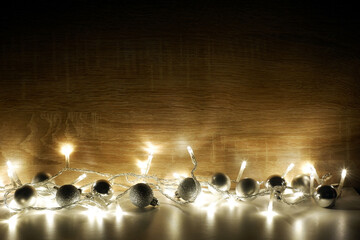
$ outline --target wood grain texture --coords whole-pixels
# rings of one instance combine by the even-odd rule
[[[55,172],[65,164],[58,152],[61,143],[69,141],[76,145],[76,151],[72,156],[72,166],[112,172],[138,171],[136,160],[146,160],[146,144],[150,142],[159,148],[153,161],[151,172],[163,176],[171,176],[171,172],[190,172],[191,164],[185,146],[192,145],[199,162],[198,174],[208,176],[217,171],[225,172],[234,180],[243,158],[248,159],[247,176],[265,180],[271,173],[282,173],[291,161],[299,167],[290,176],[301,172],[301,166],[308,161],[313,162],[320,175],[331,171],[334,175],[332,182],[338,181],[342,166],[350,169],[348,184],[360,187],[360,121],[359,22],[350,7],[344,7],[335,2],[329,2],[325,8],[316,4],[275,1],[271,6],[265,2],[229,4],[196,2],[156,4],[145,3],[80,1],[76,3],[43,3],[31,8],[36,14],[27,13],[26,6],[12,6],[2,19],[0,59],[0,150],[1,178],[6,181],[5,161],[11,158],[27,180],[39,169]]]

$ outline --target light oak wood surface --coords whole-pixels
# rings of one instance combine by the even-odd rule
[[[17,13],[13,8],[2,20],[0,59],[0,173],[2,182],[7,182],[5,160],[12,160],[22,178],[28,182],[39,169],[54,173],[63,167],[65,161],[58,151],[63,142],[73,142],[76,150],[71,157],[71,165],[106,172],[139,172],[137,161],[147,159],[146,147],[150,143],[157,147],[150,173],[171,178],[173,172],[190,174],[192,165],[185,146],[192,145],[199,163],[197,174],[210,177],[215,172],[224,172],[235,180],[242,160],[247,159],[249,163],[244,175],[262,180],[275,173],[282,174],[291,162],[296,164],[295,170],[289,174],[289,179],[300,172],[305,162],[313,162],[320,175],[330,172],[335,176],[329,182],[338,182],[342,167],[350,169],[346,185],[360,187],[360,122],[359,21],[349,14],[344,19],[341,11],[345,11],[334,3],[323,12],[320,6],[282,2],[274,5],[249,3],[233,6],[229,4],[200,3],[134,4],[128,2],[96,4],[81,0],[82,4],[65,3],[63,7],[55,5],[29,13],[24,8]]]

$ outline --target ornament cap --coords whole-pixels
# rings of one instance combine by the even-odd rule
[[[150,203],[150,205],[155,206],[153,207],[159,206],[159,202],[157,198],[154,197]]]

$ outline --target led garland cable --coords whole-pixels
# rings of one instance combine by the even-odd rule
[[[67,205],[62,207],[46,208],[42,207],[29,207],[29,209],[40,210],[58,210],[75,205],[80,205],[83,203],[91,202],[91,201],[91,199],[83,199],[83,200],[75,202],[72,204]],[[75,172],[99,173],[99,175],[104,175],[108,176],[111,174],[105,174],[90,170],[73,169],[67,168],[69,169],[65,169],[61,170],[58,176],[62,173],[66,171],[73,170],[77,171]],[[122,176],[131,176],[135,177],[140,178],[144,177],[141,175],[131,173],[125,173],[121,174],[118,174],[112,177],[116,178]],[[10,192],[15,189],[9,189],[10,191],[5,192],[5,205],[10,209],[16,211],[20,211],[24,209],[22,209],[10,207],[7,203],[7,197]],[[125,191],[126,192],[121,193],[116,197],[116,201],[118,200],[126,194],[130,189],[130,188]],[[284,202],[290,205],[295,205],[307,199],[303,198],[302,200],[295,203],[291,203],[287,202],[283,197],[283,202]],[[220,193],[230,196],[229,193],[220,190],[215,186],[211,186],[214,188]],[[254,196],[263,196],[269,194],[269,192],[265,190]],[[154,176],[151,176],[147,178],[156,179],[159,183],[162,180],[162,181],[166,181],[165,179],[159,179]],[[184,202],[174,201],[181,204],[187,204],[188,202]],[[240,198],[235,196],[236,195],[230,195],[234,197],[235,197],[236,200],[241,200]],[[115,201],[108,201],[107,206],[114,202]],[[158,185],[152,184],[150,184],[159,189],[160,189]],[[212,184],[208,183],[204,182],[204,185],[210,185]],[[96,205],[99,205],[95,202],[92,202]],[[173,200],[173,198],[169,197],[171,200]],[[40,185],[46,185],[44,183]],[[165,196],[168,194],[164,194]],[[253,196],[248,196],[251,197]]]
[[[64,169],[60,171],[57,175],[58,176],[64,172],[64,171],[68,171],[70,170],[78,172],[94,173],[97,174],[104,176],[108,176],[111,174],[106,174],[94,171],[88,170],[77,169],[73,169],[67,168],[69,169]],[[144,176],[140,175],[129,173],[127,173],[122,174],[118,174],[112,177],[115,178],[122,176],[127,176],[127,177],[131,176],[139,178],[143,177]],[[205,182],[205,183],[201,185],[205,185],[212,186],[212,188],[216,189],[218,192],[228,196],[230,195],[226,192],[220,190],[215,186]],[[157,182],[161,182],[161,179],[159,179],[154,176],[151,176],[147,178],[150,178],[156,180]],[[266,195],[267,193],[268,192],[264,191],[261,193],[256,195],[248,196],[250,197],[262,195]],[[162,189],[158,186],[160,185],[154,185],[158,190],[160,190]],[[163,193],[165,195],[172,200],[174,200],[174,199]],[[119,197],[116,198],[118,199],[124,194],[120,194]],[[82,186],[81,188],[87,185],[89,185],[92,183]],[[54,176],[54,177],[50,179],[53,179],[57,176]],[[240,199],[237,197],[235,197],[235,199]],[[180,202],[178,201],[174,201],[178,203]],[[163,178],[162,181],[165,181]],[[43,185],[47,185],[45,184],[40,184]]]
[[[287,182],[283,179],[286,175],[295,165],[291,164],[282,176],[274,176],[266,181],[268,187],[255,193],[241,196],[228,190],[222,190],[219,185],[213,184],[208,181],[199,181],[196,177],[194,173],[197,167],[197,161],[191,147],[187,147],[188,151],[194,166],[191,172],[191,178],[184,178],[178,186],[178,179],[163,179],[148,174],[147,176],[154,153],[149,153],[147,168],[143,174],[127,173],[111,174],[90,170],[69,167],[69,158],[71,151],[62,151],[66,157],[66,166],[53,176],[42,182],[25,184],[22,184],[10,162],[8,162],[8,174],[12,183],[0,187],[0,191],[4,191],[4,199],[0,199],[0,203],[5,205],[9,209],[16,212],[21,212],[26,209],[39,210],[50,210],[54,211],[75,206],[81,206],[87,208],[94,207],[105,209],[113,203],[117,204],[129,191],[131,199],[131,193],[135,191],[135,186],[129,186],[115,182],[116,178],[124,177],[127,183],[132,184],[138,182],[145,181],[137,191],[144,189],[150,193],[145,204],[142,198],[138,199],[139,194],[135,192],[135,199],[136,203],[132,201],[135,206],[144,207],[150,204],[154,206],[158,205],[156,198],[154,198],[150,186],[158,191],[168,199],[180,205],[185,205],[191,203],[196,199],[202,188],[215,190],[215,194],[219,195],[222,199],[232,199],[240,201],[252,200],[259,196],[270,195],[270,199],[268,209],[272,211],[273,201],[276,199],[288,205],[297,205],[313,197],[320,207],[332,207],[335,203],[336,198],[340,197],[346,174],[346,170],[342,171],[339,187],[335,190],[332,186],[323,185],[331,176],[331,174],[326,174],[320,179],[317,175],[314,167],[310,165],[312,179],[317,181],[319,185],[316,190],[316,194],[306,193],[295,188],[281,185]],[[10,205],[9,201],[15,198],[20,189],[32,190],[32,188],[36,189],[36,194],[42,197],[54,197],[55,192],[59,193],[59,187],[54,182],[55,179],[67,171],[83,173],[80,177],[74,181],[70,185],[77,183],[85,178],[87,174],[95,174],[109,179],[104,181],[111,181],[113,186],[116,186],[127,189],[110,199],[107,199],[93,192],[83,193],[80,190],[87,187],[92,186],[96,183],[88,183],[74,190],[79,198],[69,203],[54,207],[29,206],[15,207]],[[248,177],[240,180],[246,166],[245,160],[241,167],[236,181],[227,180],[227,181],[239,183],[244,180],[248,181]],[[177,189],[174,198],[163,189],[168,188]],[[295,197],[295,201],[288,201],[287,196],[294,197],[297,193],[299,196]],[[271,180],[280,180],[281,184],[269,182]],[[284,194],[285,190],[292,190],[293,194]],[[185,198],[179,195],[179,191],[185,192]],[[330,192],[331,199],[324,199],[324,195],[328,196]],[[186,197],[190,190],[191,196],[187,200]],[[136,180],[129,180],[130,176]],[[73,148],[67,147],[68,150]],[[15,191],[14,195],[10,194]],[[81,193],[77,193],[78,189]],[[201,176],[200,179],[205,179]]]

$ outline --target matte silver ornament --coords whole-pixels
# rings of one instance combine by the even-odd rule
[[[211,179],[210,183],[220,190],[223,191],[229,191],[229,190],[231,186],[231,181],[229,177],[226,174],[222,173],[215,173],[211,178]],[[216,194],[217,192],[215,189],[211,188],[209,188],[212,193]]]
[[[246,201],[251,201],[255,199],[257,197],[255,196],[251,196],[258,194],[260,187],[258,182],[251,178],[244,178],[239,181],[236,186],[236,192],[237,196],[239,196],[241,200]]]
[[[310,176],[305,174],[301,174],[293,178],[291,185],[293,188],[303,192],[304,193],[310,193]]]
[[[195,200],[201,191],[201,187],[199,182],[198,181],[194,179],[189,177],[182,180],[178,187],[178,188],[175,194],[178,197],[183,199],[184,200],[192,202],[195,201]]]
[[[23,185],[23,186],[19,188],[15,191],[14,196],[15,201],[19,206],[24,207],[29,207],[35,205],[37,198],[37,193],[34,187],[33,187],[29,185]]]
[[[314,198],[316,202],[320,207],[327,208],[332,208],[335,204],[337,196],[337,192],[336,192],[335,188],[329,185],[321,185],[317,187],[315,192],[314,194]]]
[[[81,194],[81,190],[77,188],[73,185],[62,185],[57,191],[56,195],[56,199],[57,203],[61,206],[64,206],[69,205],[79,200],[80,200]]]
[[[149,205],[156,206],[158,205],[158,200],[153,196],[153,192],[151,188],[148,184],[143,183],[139,183],[131,187],[130,192],[130,201],[136,206],[140,208],[143,208]]]
[[[109,181],[104,179],[100,179],[95,182],[92,187],[92,191],[93,193],[106,199],[110,199],[111,198],[113,194],[113,190],[111,185]]]
[[[39,172],[33,177],[32,182],[33,184],[45,181],[51,178],[52,177],[51,174],[44,172]]]

